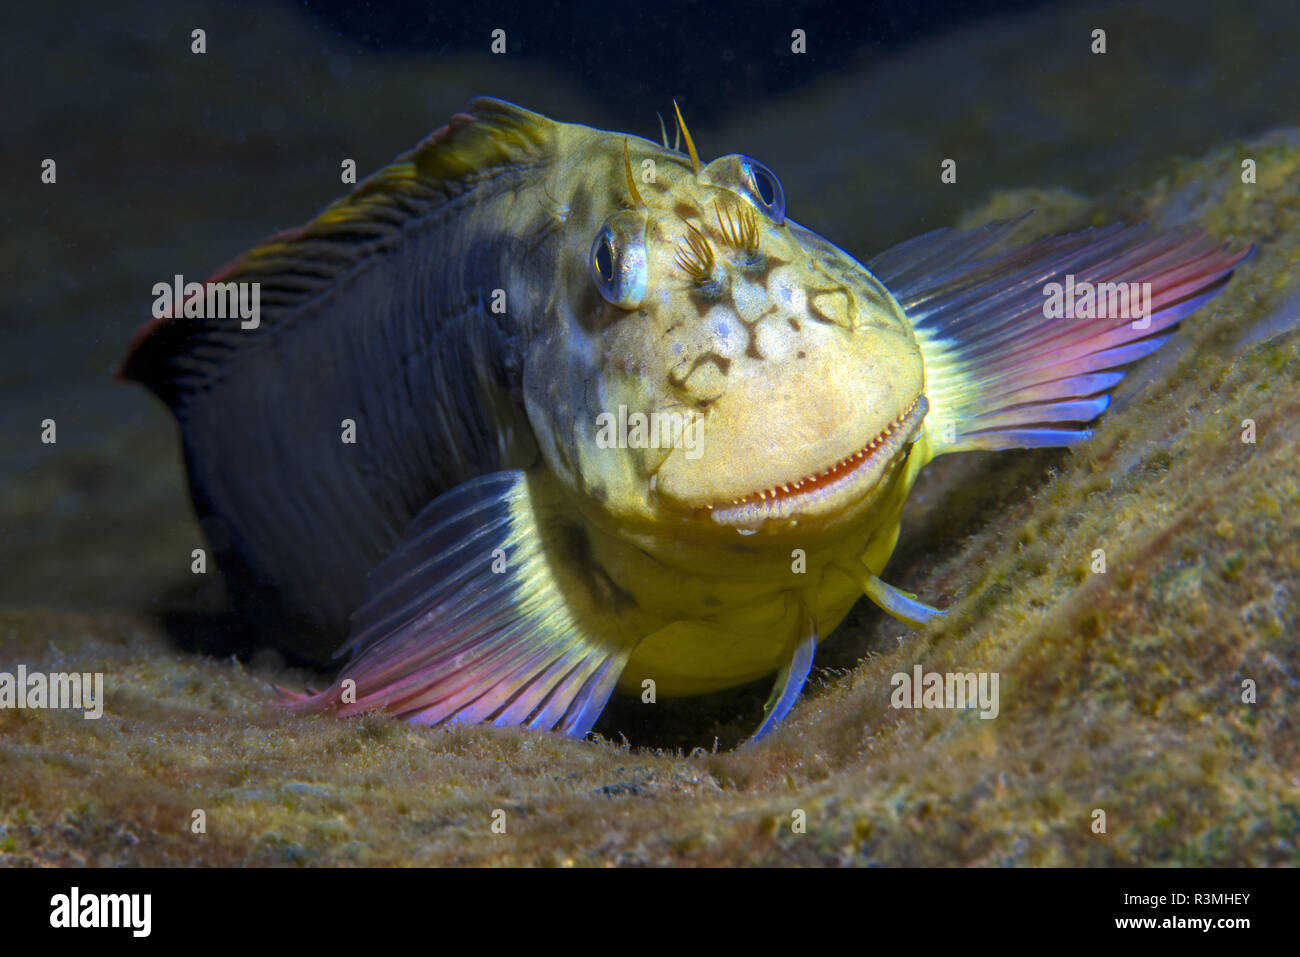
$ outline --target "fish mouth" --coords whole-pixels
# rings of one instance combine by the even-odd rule
[[[921,393],[903,413],[854,453],[819,471],[726,501],[709,504],[704,507],[712,521],[724,525],[744,527],[753,526],[768,519],[793,518],[812,513],[828,514],[841,510],[859,500],[881,480],[891,463],[901,462],[900,452],[915,441],[928,410],[928,399]]]

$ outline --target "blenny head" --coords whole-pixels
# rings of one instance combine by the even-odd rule
[[[785,193],[775,173],[755,159],[733,153],[702,164],[684,123],[686,154],[644,140],[580,127],[563,128],[580,165],[556,167],[545,188],[563,216],[563,252],[558,270],[555,332],[535,346],[548,354],[532,368],[551,370],[525,386],[532,419],[552,410],[554,428],[542,440],[543,454],[567,486],[626,523],[675,521],[719,535],[839,526],[865,515],[905,460],[927,411],[922,353],[900,304],[868,270],[833,244],[787,218]]]

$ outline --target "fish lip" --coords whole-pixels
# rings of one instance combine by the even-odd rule
[[[751,527],[771,519],[797,519],[814,505],[832,503],[827,512],[842,511],[861,499],[888,473],[890,462],[901,461],[899,453],[916,441],[929,407],[925,394],[920,392],[906,411],[855,453],[818,474],[740,497],[731,501],[696,507],[696,512],[723,526]],[[795,486],[807,482],[815,482],[840,469],[828,483],[820,484],[808,491],[797,491]],[[864,456],[855,464],[851,463],[859,455]]]

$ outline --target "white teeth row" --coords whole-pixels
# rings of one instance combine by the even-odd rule
[[[795,482],[771,488],[753,495],[732,499],[730,505],[737,506],[748,500],[764,501],[770,497],[775,499],[779,490],[788,494],[793,489],[800,489],[806,482],[811,483],[845,467],[854,462],[860,462],[886,441],[911,413],[917,404],[915,399],[911,406],[863,449],[817,474]],[[710,503],[707,508],[712,511],[716,506]]]
[[[815,478],[820,478],[839,470],[854,462],[863,460],[880,446],[884,444],[912,410],[910,406],[907,411],[901,415],[865,447],[853,455],[845,458],[835,465],[819,473]]]

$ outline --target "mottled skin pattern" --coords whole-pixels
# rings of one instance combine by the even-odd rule
[[[818,633],[827,635],[861,594],[862,570],[881,571],[896,540],[900,507],[923,461],[905,440],[921,435],[922,355],[902,310],[879,282],[844,252],[792,222],[772,219],[735,157],[723,157],[695,174],[689,157],[643,139],[628,140],[636,196],[628,183],[621,134],[556,123],[557,153],[585,157],[579,167],[561,163],[549,169],[530,229],[559,236],[555,280],[543,323],[525,359],[525,400],[545,461],[579,512],[595,563],[637,604],[637,623],[649,637],[635,649],[621,684],[632,688],[651,676],[662,693],[697,693],[757,678],[776,669],[814,617]],[[684,449],[605,449],[597,445],[597,416],[623,407],[702,418],[703,453],[693,460]],[[611,219],[623,235],[643,235],[648,283],[640,302],[626,307],[605,301],[592,265],[593,242]],[[714,262],[705,279],[691,274],[677,256],[691,227],[707,242]],[[862,460],[852,460],[911,409],[914,417]],[[751,210],[757,248],[736,243],[743,210]],[[847,458],[856,466],[819,483],[810,481]]]

